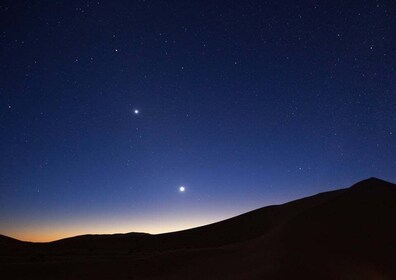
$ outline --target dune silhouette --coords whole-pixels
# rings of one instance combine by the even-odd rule
[[[0,273],[7,279],[203,279],[396,279],[396,269],[393,263],[396,257],[396,185],[376,178],[371,178],[357,183],[349,188],[322,193],[280,205],[264,207],[217,223],[181,231],[154,235],[143,233],[136,233],[105,235],[86,235],[73,237],[47,243],[36,243],[24,242],[0,235]]]

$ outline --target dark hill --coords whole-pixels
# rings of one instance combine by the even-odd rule
[[[396,257],[396,185],[376,178],[370,178],[354,185],[350,188],[323,193],[277,206],[264,207],[224,221],[205,226],[177,232],[155,235],[137,233],[110,235],[88,235],[69,238],[46,244],[27,244],[12,257],[3,256],[4,264],[0,268],[15,279],[97,279],[115,278],[120,279],[396,279],[396,269],[393,263]]]
[[[74,237],[52,242],[51,245],[55,247],[62,247],[84,249],[92,249],[96,248],[107,249],[124,249],[128,248],[131,251],[162,251],[166,250],[216,247],[248,240],[261,236],[276,226],[285,222],[299,213],[340,194],[344,191],[342,190],[320,194],[288,203],[281,206],[268,206],[222,221],[213,224],[181,231],[154,235],[139,233],[120,234],[110,235],[89,235]]]
[[[12,247],[24,244],[24,242],[18,240],[10,237],[5,236],[0,234],[0,248],[8,247]]]

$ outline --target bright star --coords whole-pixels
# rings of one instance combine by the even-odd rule
[[[180,186],[179,190],[180,192],[184,192],[185,191],[185,187],[184,186]]]
[[[139,110],[135,109],[134,112],[134,114],[139,114]]]

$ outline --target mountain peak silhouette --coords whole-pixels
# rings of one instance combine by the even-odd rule
[[[396,187],[396,185],[390,182],[374,177],[370,177],[370,178],[363,180],[351,186],[351,189],[360,190],[370,190],[383,189],[387,189]]]

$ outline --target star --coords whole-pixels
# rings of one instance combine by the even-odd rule
[[[184,192],[185,191],[185,187],[184,186],[180,186],[179,189],[180,192]]]
[[[137,114],[135,115],[139,114],[139,110],[137,109],[135,109],[134,112],[134,114]]]

